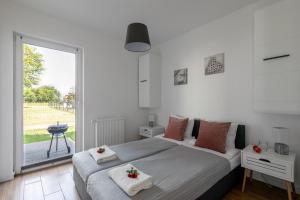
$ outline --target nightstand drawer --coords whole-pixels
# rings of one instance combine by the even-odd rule
[[[148,130],[142,130],[144,131],[140,131],[140,135],[144,136],[145,137],[152,137],[152,132]]]
[[[267,158],[258,154],[257,155],[250,153],[249,154],[245,154],[243,155],[242,166],[249,169],[263,173],[268,175],[287,180],[292,181],[293,181],[293,168],[292,163],[272,158]]]
[[[157,135],[162,134],[164,131],[164,127],[160,126],[150,127],[144,126],[146,127],[140,127],[139,134],[144,137],[153,137]]]

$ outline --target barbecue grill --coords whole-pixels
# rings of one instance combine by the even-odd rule
[[[49,149],[47,152],[47,158],[49,158],[52,145],[53,139],[55,136],[56,138],[56,151],[57,153],[58,145],[58,137],[62,137],[63,135],[65,142],[66,146],[69,154],[70,152],[70,147],[67,142],[65,135],[65,133],[68,129],[68,125],[66,124],[61,124],[60,126],[59,122],[57,125],[53,125],[49,126],[47,130],[52,136],[50,144]]]

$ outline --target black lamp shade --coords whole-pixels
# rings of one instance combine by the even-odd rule
[[[147,51],[151,49],[151,45],[149,37],[148,30],[146,25],[141,23],[133,23],[128,25],[126,38],[125,49],[129,50],[127,51],[138,52],[143,52]]]

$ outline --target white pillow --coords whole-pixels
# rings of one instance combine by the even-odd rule
[[[190,138],[192,137],[192,133],[194,124],[194,119],[189,119],[188,122],[185,132],[185,138]],[[185,119],[188,117],[185,117],[177,115],[171,115],[171,117],[174,117],[180,119]]]
[[[236,135],[238,124],[239,123],[232,122],[228,131],[226,142],[226,151],[231,150],[229,149],[234,149],[235,147],[235,141]]]
[[[192,138],[192,133],[194,125],[194,119],[189,119],[187,127],[185,133],[185,138]]]

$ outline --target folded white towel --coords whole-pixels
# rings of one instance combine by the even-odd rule
[[[117,159],[117,156],[115,152],[111,150],[108,146],[104,145],[99,148],[105,148],[104,149],[106,150],[102,153],[98,153],[97,150],[98,152],[99,147],[97,148],[89,149],[88,151],[90,154],[98,164],[105,162],[111,161],[112,160]]]
[[[152,177],[138,170],[137,168],[130,164],[126,164],[126,165],[118,167],[111,169],[108,173],[109,175],[118,186],[126,192],[129,196],[133,196],[137,194],[140,191],[144,189],[148,189],[152,187]],[[129,178],[128,175],[127,170],[131,170],[129,169],[133,168],[137,170],[139,174],[137,178]]]

